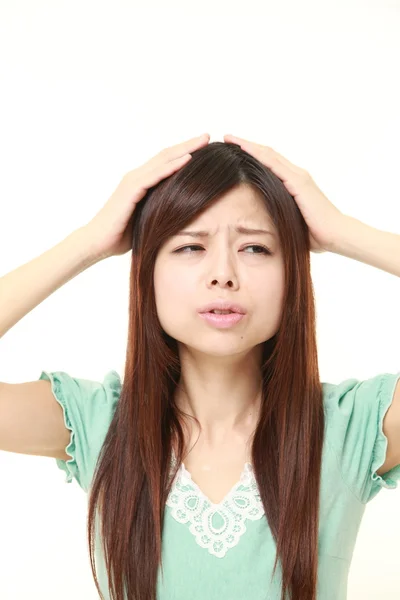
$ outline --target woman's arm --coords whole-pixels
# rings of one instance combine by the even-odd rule
[[[104,258],[93,252],[90,232],[84,226],[74,231],[58,244],[32,260],[10,272],[0,278],[0,338],[11,328],[27,314],[60,287],[86,269]]]

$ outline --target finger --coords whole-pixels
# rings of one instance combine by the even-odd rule
[[[235,136],[231,134],[227,134],[223,136],[227,141],[231,141],[241,146],[245,146],[244,145],[248,146],[259,147],[261,150],[262,146],[261,145],[246,139]]]
[[[228,134],[223,137],[230,139],[241,146],[243,149],[247,148],[254,152],[260,153],[261,152],[267,152],[271,154],[271,156],[276,155],[277,158],[284,158],[275,151],[275,150],[270,147],[253,142],[250,141],[243,138],[239,138],[239,137]]]
[[[222,137],[224,137],[224,141],[230,142],[236,144],[240,146],[242,146],[242,144],[247,144],[250,142],[249,141],[242,138],[240,138],[231,134],[226,134]]]
[[[291,169],[294,172],[299,174],[303,172],[305,170],[303,169],[297,165],[296,165],[290,161],[285,157],[276,151],[271,149],[274,154],[279,161],[284,165]]]
[[[231,141],[239,145],[244,150],[249,153],[253,155],[259,160],[261,161],[261,153],[269,153],[272,158],[274,151],[270,148],[245,139],[230,135],[227,135],[223,137],[226,138],[226,141]]]
[[[186,163],[190,161],[192,157],[191,154],[186,154],[177,158],[167,162],[163,162],[154,167],[150,170],[146,172],[142,188],[147,189],[154,186],[164,179],[171,175]]]
[[[231,140],[240,145],[241,148],[253,156],[263,164],[268,167],[285,183],[293,179],[294,174],[297,172],[287,164],[290,161],[283,162],[280,156],[273,149],[234,136],[223,136],[226,137],[227,141]]]
[[[223,137],[228,139],[227,141],[231,140],[241,146],[242,149],[253,155],[259,160],[271,168],[275,161],[279,160],[281,164],[285,166],[294,172],[300,174],[304,172],[304,169],[294,164],[282,155],[272,148],[251,142],[247,140],[228,134]]]
[[[166,160],[174,160],[201,147],[209,143],[210,137],[208,133],[199,136],[173,146],[167,148],[160,153],[168,158]]]
[[[235,143],[239,145],[244,150],[250,153],[256,158],[265,164],[269,166],[272,162],[276,162],[278,159],[278,155],[273,149],[239,137],[228,134],[223,137],[229,141],[231,140]]]

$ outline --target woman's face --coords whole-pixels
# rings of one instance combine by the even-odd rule
[[[242,184],[224,195],[184,229],[192,231],[204,230],[210,233],[207,237],[193,237],[189,235],[177,235],[170,239],[160,248],[155,265],[154,278],[157,312],[162,327],[167,334],[189,348],[214,356],[231,355],[247,351],[271,338],[277,331],[280,324],[284,286],[283,262],[277,233],[269,217],[262,200],[250,186]],[[200,318],[198,311],[202,306],[217,299],[222,299],[243,305],[247,312],[241,321],[226,329],[220,329]],[[262,233],[245,234],[234,232],[237,226],[270,231],[273,235]],[[270,250],[271,255],[264,253],[263,246]]]

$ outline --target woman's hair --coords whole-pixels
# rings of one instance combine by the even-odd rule
[[[162,566],[161,542],[165,505],[175,476],[184,457],[183,413],[174,402],[174,392],[180,379],[180,364],[177,341],[163,331],[157,315],[153,275],[157,254],[162,245],[210,206],[223,194],[240,184],[247,184],[259,192],[278,234],[283,258],[285,285],[280,325],[276,335],[263,343],[262,368],[262,404],[251,447],[252,465],[266,517],[276,543],[274,574],[279,560],[282,568],[282,600],[286,600],[288,591],[292,600],[315,600],[317,583],[320,474],[325,423],[317,356],[314,294],[310,271],[310,245],[308,228],[296,203],[281,181],[271,170],[235,144],[214,142],[195,151],[187,164],[149,190],[134,210],[127,355],[121,395],[99,457],[89,493],[88,534],[91,566],[97,589],[103,598],[97,578],[94,559],[96,508],[100,517],[102,545],[109,582],[109,592],[113,600],[156,600],[158,566]],[[171,468],[174,439],[177,443],[176,464]],[[266,591],[269,584],[266,565]]]

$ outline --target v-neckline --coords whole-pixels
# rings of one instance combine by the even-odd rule
[[[237,487],[243,483],[248,478],[252,471],[252,466],[250,462],[246,461],[243,468],[238,481],[234,484],[221,501],[216,503],[211,501],[205,493],[201,489],[197,483],[193,480],[192,475],[189,471],[185,466],[184,462],[181,462],[178,472],[182,472],[191,483],[196,490],[199,495],[205,500],[213,507],[217,508],[223,505],[226,500],[230,497]],[[172,458],[176,463],[176,456],[173,448],[172,451]]]
[[[195,538],[196,542],[199,546],[218,558],[224,558],[227,552],[239,543],[240,539],[247,529],[245,524],[247,520],[256,521],[264,517],[265,513],[251,463],[246,462],[240,479],[232,488],[221,502],[213,504],[193,480],[190,473],[182,462],[177,470],[171,491],[166,501],[166,505],[170,508],[170,516],[179,523],[189,527],[189,531]],[[172,464],[176,467],[176,459],[173,452],[173,457]],[[241,484],[246,489],[240,490]]]

